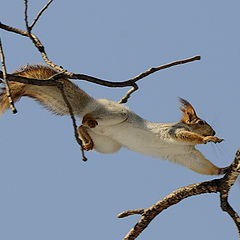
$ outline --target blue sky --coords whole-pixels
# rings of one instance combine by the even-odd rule
[[[119,81],[128,79],[151,67],[200,54],[203,60],[157,72],[139,83],[140,90],[132,96],[127,105],[138,114],[149,120],[163,122],[176,122],[182,117],[178,107],[177,97],[187,98],[196,109],[199,116],[208,121],[225,141],[217,145],[209,144],[198,147],[206,157],[219,166],[225,166],[231,163],[239,146],[239,86],[239,58],[240,52],[239,13],[240,1],[207,0],[197,1],[183,0],[161,1],[157,0],[141,1],[134,0],[130,1],[92,0],[88,1],[55,1],[36,25],[34,32],[38,35],[45,46],[50,59],[72,72],[83,73],[110,80]],[[92,151],[87,153],[88,161],[82,163],[79,148],[74,139],[71,121],[68,117],[55,117],[30,99],[22,99],[17,105],[18,115],[12,115],[10,111],[0,117],[0,151],[1,155],[0,168],[0,187],[1,191],[0,206],[0,238],[6,240],[22,239],[26,240],[105,239],[121,239],[139,219],[138,215],[119,220],[116,216],[122,210],[148,207],[172,191],[182,186],[215,178],[210,176],[202,176],[183,167],[161,160],[142,155],[123,149],[116,154],[104,155]],[[165,211],[153,221],[138,239],[193,239],[233,239],[237,239],[237,231],[230,217],[221,211],[218,194],[208,194],[187,199]],[[28,63],[43,63],[39,54],[28,39],[1,30],[1,36],[4,47],[8,72]],[[10,0],[1,2],[1,22],[24,29],[23,12],[23,1]],[[118,100],[128,89],[112,89],[78,81],[79,85],[94,97]],[[230,203],[240,213],[239,199],[240,184],[236,183],[230,194]],[[33,17],[46,1],[29,1],[29,18]]]

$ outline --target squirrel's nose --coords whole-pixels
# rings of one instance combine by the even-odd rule
[[[213,130],[212,135],[213,136],[217,133]]]

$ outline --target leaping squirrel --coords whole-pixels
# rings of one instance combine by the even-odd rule
[[[65,93],[72,107],[74,114],[82,118],[82,124],[78,129],[79,137],[83,142],[83,147],[87,150],[95,149],[97,151],[103,153],[112,153],[116,152],[122,147],[144,154],[159,158],[166,159],[184,166],[200,174],[217,175],[224,174],[227,168],[219,168],[213,164],[203,156],[201,152],[194,148],[196,144],[205,144],[209,142],[219,143],[224,140],[214,136],[215,132],[207,122],[199,118],[191,104],[187,101],[180,98],[182,106],[183,117],[179,122],[173,123],[156,123],[145,120],[125,106],[116,102],[105,99],[94,99],[69,80],[61,79]],[[69,114],[69,110],[64,101],[60,90],[54,86],[42,86],[32,85],[15,82],[9,82],[10,87],[13,100],[16,101],[25,96],[35,99],[52,112],[59,115],[65,115]],[[14,75],[44,80],[58,73],[58,72],[48,66],[36,65],[28,65],[13,73]],[[6,91],[3,87],[0,96],[0,113],[4,113],[5,110],[9,108],[9,102],[6,95]]]

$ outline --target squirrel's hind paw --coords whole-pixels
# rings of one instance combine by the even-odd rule
[[[88,151],[93,150],[93,147],[94,145],[92,140],[86,143],[83,143],[83,146],[82,146],[84,150]]]
[[[89,134],[88,135],[87,128],[85,126],[81,125],[82,126],[78,127],[78,133],[79,137],[82,142],[82,148],[87,151],[92,150],[94,145],[93,141]]]

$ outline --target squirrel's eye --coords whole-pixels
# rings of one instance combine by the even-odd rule
[[[201,125],[204,125],[206,123],[202,120],[200,120],[197,122]]]

